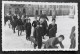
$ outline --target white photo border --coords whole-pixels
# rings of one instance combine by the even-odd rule
[[[10,50],[12,49],[7,49],[3,50],[3,47],[2,50],[3,51],[78,51],[78,3],[66,3],[62,2],[64,3],[59,2],[61,3],[57,2],[31,2],[17,1],[2,1],[2,38],[3,40],[4,32],[4,4],[29,4],[42,5],[74,5],[75,7],[75,16],[73,16],[77,19],[75,19],[76,23],[75,22],[76,28],[76,48],[74,49],[16,49]],[[2,42],[3,42],[3,41],[2,40]]]

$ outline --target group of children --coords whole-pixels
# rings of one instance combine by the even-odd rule
[[[41,49],[42,48],[42,44],[44,44],[44,48],[46,49],[47,48],[59,48],[55,45],[58,44],[60,44],[61,48],[65,48],[64,47],[62,43],[63,39],[64,41],[64,35],[60,35],[59,37],[56,37],[57,29],[57,24],[55,23],[56,19],[54,18],[52,18],[52,22],[53,23],[49,24],[49,27],[47,21],[48,19],[46,15],[42,15],[38,18],[40,19],[38,20],[36,15],[35,18],[35,19],[32,23],[31,25],[30,19],[27,15],[26,18],[26,20],[22,19],[19,17],[17,17],[18,19],[16,23],[17,23],[18,31],[18,36],[21,35],[23,29],[24,30],[25,28],[26,32],[26,39],[32,41],[34,43],[34,47],[35,49],[38,45],[38,49]],[[75,29],[75,25],[72,29],[70,37],[71,41],[70,49],[71,48],[75,48],[75,37],[74,39],[75,35],[75,32],[74,34]],[[43,42],[42,39],[46,39],[44,37],[45,35],[50,37],[49,38],[47,41]],[[34,27],[33,38],[31,36],[31,31],[32,25]],[[33,39],[35,40],[30,40]],[[23,16],[22,18],[24,18]],[[21,34],[20,32],[21,30]],[[20,33],[20,34],[19,35],[19,33]]]
[[[56,48],[57,48],[59,47],[55,45],[60,44],[61,48],[64,48],[64,44],[63,46],[62,42],[65,38],[64,35],[60,35],[57,37],[56,38],[57,28],[57,24],[54,22],[57,20],[52,18],[52,22],[51,25],[50,23],[48,27],[47,22],[47,21],[45,17],[44,16],[39,18],[39,20],[37,20],[37,16],[36,15],[34,22],[33,20],[32,25],[34,28],[33,36],[35,40],[34,44],[34,48],[36,48],[38,45],[38,49],[41,49],[43,44],[44,44],[44,48],[47,49],[51,48],[49,49],[53,48],[51,49]],[[75,48],[76,43],[75,42],[75,35],[74,30],[75,32],[75,25],[72,29],[71,33],[70,37],[71,35],[71,43],[70,48]],[[47,41],[43,42],[42,40],[42,38],[43,40],[45,35],[49,36],[49,39]],[[30,28],[30,29],[28,29],[25,31],[30,30],[30,32],[31,32],[31,27],[28,27]],[[30,23],[30,19],[29,22],[28,23]],[[30,35],[29,38],[30,40]],[[27,24],[27,25],[28,25],[29,24]],[[30,25],[31,26],[31,23]],[[27,33],[26,32],[26,34],[27,34]],[[33,41],[32,40],[32,42],[33,42]]]
[[[56,21],[55,19],[52,19],[52,23],[51,24],[49,24],[49,27],[47,23],[47,21],[46,18],[43,16],[40,17],[39,20],[37,20],[37,16],[35,16],[35,20],[32,22],[32,25],[31,25],[31,23],[30,23],[30,19],[28,18],[26,19],[25,28],[26,28],[26,39],[31,41],[34,42],[34,48],[36,48],[38,46],[38,49],[41,49],[42,48],[42,44],[44,44],[44,48],[59,48],[56,46],[56,44],[60,44],[61,47],[64,48],[63,44],[62,43],[63,40],[64,40],[64,36],[62,35],[59,36],[59,37],[56,37],[56,33],[57,33],[57,24],[55,24],[55,21]],[[33,37],[34,41],[31,40],[30,34],[31,35],[31,26],[33,26],[34,27]],[[42,39],[46,39],[44,38],[45,35],[49,36],[49,40],[47,40],[46,42],[43,42]],[[35,41],[35,42],[34,41]]]

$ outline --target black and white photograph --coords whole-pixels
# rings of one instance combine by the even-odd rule
[[[43,51],[41,50],[46,51],[61,51],[59,50],[66,51],[77,51],[78,49],[78,4],[76,3],[68,3],[46,2],[29,2],[25,1],[27,2],[15,1],[2,1],[2,51],[40,51],[38,50]]]

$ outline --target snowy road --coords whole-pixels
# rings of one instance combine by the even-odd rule
[[[20,49],[18,50],[22,49],[26,49],[24,50],[29,49],[33,49],[33,43],[31,46],[31,42],[26,40],[26,36],[24,31],[22,34],[22,36],[18,36],[17,32],[18,33],[17,29],[16,32],[15,34],[14,34],[11,28],[8,27],[8,22],[7,24],[4,28],[4,35],[2,37],[2,49],[5,50],[11,50],[18,49],[16,50]],[[65,17],[61,16],[63,17],[58,17],[56,18],[57,30],[58,28],[57,32],[57,36],[61,35],[61,34],[65,36],[65,40],[63,42],[64,47],[67,49],[70,47],[70,39],[69,38],[72,26],[76,25],[75,24],[75,23],[74,19],[72,19],[68,17]],[[51,22],[51,18],[52,17],[48,16],[49,20],[48,24],[52,23]],[[35,19],[33,17],[29,17],[31,18],[31,22]],[[45,36],[46,41],[47,39],[49,38]],[[33,27],[32,29],[32,33],[33,33]],[[32,34],[30,35],[32,36]]]

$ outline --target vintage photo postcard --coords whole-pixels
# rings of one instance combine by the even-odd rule
[[[2,51],[78,51],[78,3],[68,3],[46,2],[31,2],[15,1],[2,1]]]

